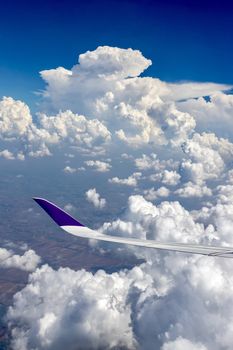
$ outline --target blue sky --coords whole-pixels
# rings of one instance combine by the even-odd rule
[[[100,45],[107,45],[125,48],[130,47],[141,50],[145,57],[152,59],[153,65],[143,74],[155,76],[167,81],[188,80],[233,83],[233,72],[230,68],[233,57],[232,39],[233,25],[233,5],[231,1],[195,1],[191,0],[159,1],[69,1],[34,1],[8,2],[1,8],[0,19],[0,43],[1,47],[0,64],[1,83],[0,88],[0,96],[7,95],[25,100],[33,108],[37,98],[33,92],[45,87],[38,74],[40,70],[62,66],[69,68],[73,66],[77,60],[78,55],[88,50],[93,50]]]

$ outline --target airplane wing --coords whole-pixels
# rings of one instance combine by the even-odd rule
[[[79,237],[89,239],[95,239],[101,241],[117,243],[150,248],[188,253],[205,255],[210,256],[233,258],[233,247],[227,247],[207,246],[191,244],[173,243],[167,243],[159,242],[151,240],[143,240],[139,239],[122,237],[106,235],[99,232],[91,229],[85,226],[78,221],[69,214],[57,206],[46,199],[36,197],[32,199],[34,199],[46,212],[61,228],[70,234]]]

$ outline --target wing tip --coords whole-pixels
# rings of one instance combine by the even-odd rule
[[[58,206],[51,202],[46,199],[39,197],[32,197],[32,198],[48,215],[60,226],[84,226],[79,221],[74,218],[69,214],[62,209],[58,207]]]

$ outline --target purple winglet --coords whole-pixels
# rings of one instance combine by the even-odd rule
[[[42,198],[33,198],[46,212],[59,226],[84,226],[79,222],[63,210],[58,207],[54,204]]]

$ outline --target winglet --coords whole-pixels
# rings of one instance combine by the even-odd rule
[[[38,203],[53,220],[60,226],[79,226],[83,227],[84,226],[70,215],[60,208],[58,207],[54,204],[45,199],[41,198],[34,197],[33,199]]]

